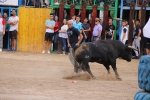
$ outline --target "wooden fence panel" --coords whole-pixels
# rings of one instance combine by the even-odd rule
[[[20,19],[19,22],[18,39],[18,50],[20,51],[37,52],[41,52],[43,48],[43,45],[44,39],[46,26],[45,28],[45,22],[48,18],[49,20],[50,12],[52,10],[45,8],[28,8],[20,7],[19,10],[19,15],[18,15]]]

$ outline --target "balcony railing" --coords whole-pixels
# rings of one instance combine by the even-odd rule
[[[73,4],[79,6],[85,4],[83,5],[91,6],[96,5],[102,7],[106,5],[110,6],[111,7],[115,7],[115,0],[54,0],[54,3],[53,1],[51,5],[53,6],[54,5],[59,5],[60,3],[64,3],[65,5],[69,5]]]

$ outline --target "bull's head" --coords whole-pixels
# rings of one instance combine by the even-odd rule
[[[137,49],[131,46],[126,45],[125,50],[122,54],[122,59],[126,60],[130,62],[132,59],[132,50],[137,50]]]

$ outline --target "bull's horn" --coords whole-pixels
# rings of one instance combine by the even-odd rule
[[[128,46],[128,48],[130,48],[134,50],[139,51],[137,49],[131,46]]]

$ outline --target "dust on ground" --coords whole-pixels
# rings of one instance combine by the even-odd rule
[[[115,77],[115,76],[113,71],[111,67],[111,75],[107,75],[107,72],[103,65],[102,65],[95,63],[90,63],[91,69],[91,70],[96,77],[95,81],[92,79],[84,80],[85,77],[79,79],[75,79],[76,83],[72,83],[72,80],[63,77],[68,77],[73,74],[73,67],[70,61],[69,60],[67,55],[51,54],[28,53],[24,52],[18,52],[14,53],[10,52],[3,51],[5,52],[0,53],[0,100],[133,100],[135,93],[139,90],[137,80],[137,73],[139,60],[132,60],[131,62],[127,62],[118,58],[117,62],[118,74],[119,72],[121,79],[122,77],[122,81],[118,81]]]

